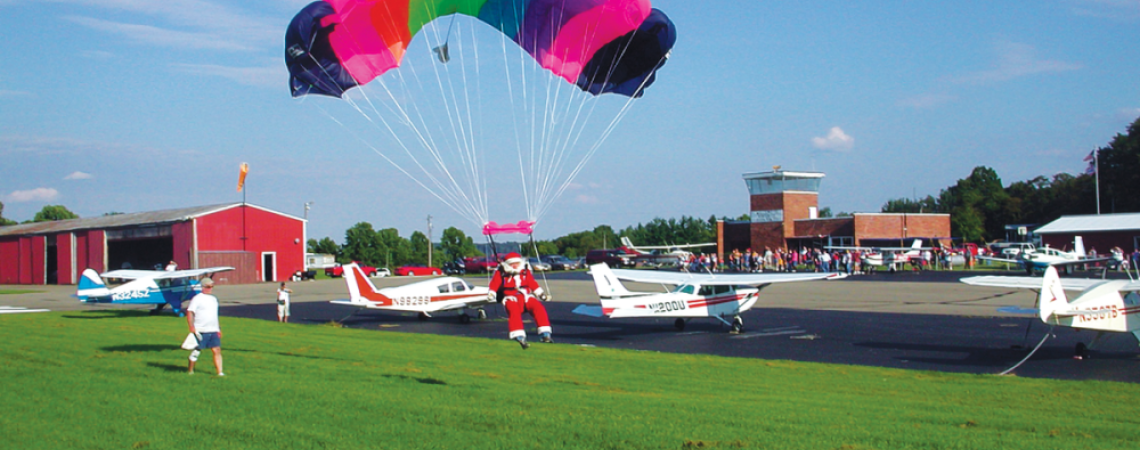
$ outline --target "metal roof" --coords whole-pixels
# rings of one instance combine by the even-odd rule
[[[1085,215],[1064,216],[1035,230],[1034,234],[1049,234],[1083,232],[1103,232],[1133,230],[1140,230],[1140,213],[1126,213],[1120,214]]]
[[[240,203],[229,203],[149,212],[131,213],[78,219],[32,223],[0,227],[0,237],[9,236],[52,234],[68,231],[91,229],[106,229],[133,226],[182,222],[243,205]],[[300,220],[302,219],[247,203],[247,206],[271,212]]]

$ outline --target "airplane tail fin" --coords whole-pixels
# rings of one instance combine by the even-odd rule
[[[89,268],[84,270],[78,284],[76,296],[83,302],[88,302],[89,297],[95,296],[98,297],[104,297],[110,294],[109,290],[101,277],[95,270]]]
[[[614,274],[606,263],[598,263],[590,266],[589,271],[593,278],[596,290],[603,304],[609,299],[625,296],[634,294],[627,290]]]
[[[1087,255],[1087,253],[1083,243],[1083,240],[1081,236],[1074,236],[1074,253],[1079,256],[1083,257]]]
[[[357,264],[353,263],[343,266],[345,271],[352,274],[345,274],[344,279],[347,286],[351,302],[363,304],[379,304],[383,306],[392,305],[392,300],[378,291]]]
[[[1039,295],[1038,304],[1041,320],[1049,323],[1049,319],[1056,310],[1068,307],[1068,300],[1055,267],[1050,266],[1046,269],[1043,279],[1042,288]]]

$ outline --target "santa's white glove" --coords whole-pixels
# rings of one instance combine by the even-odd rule
[[[550,297],[548,293],[546,293],[543,289],[539,288],[535,292],[536,297],[542,301],[549,301]]]
[[[497,300],[497,293],[495,292],[488,292],[487,297],[489,302],[496,302]]]

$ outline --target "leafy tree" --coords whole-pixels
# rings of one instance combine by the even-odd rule
[[[890,200],[881,208],[881,212],[888,213],[931,213],[944,212],[939,209],[936,199],[932,196],[928,196],[923,199],[914,200],[903,198]]]
[[[482,252],[477,249],[472,238],[468,236],[462,231],[454,227],[449,227],[443,231],[439,246],[445,262],[459,260],[467,257],[482,256]]]
[[[346,231],[345,242],[336,260],[342,264],[354,261],[358,261],[366,265],[377,266],[381,265],[387,252],[387,248],[378,234],[369,222],[359,222]]]
[[[383,261],[383,265],[390,268],[403,266],[412,263],[414,253],[412,245],[410,241],[399,236],[397,228],[388,228],[378,231],[379,239],[381,243],[381,247],[386,250]]]
[[[3,210],[4,206],[2,202],[0,202],[0,226],[13,225],[17,224],[17,222],[12,220],[7,219],[3,217]]]
[[[45,205],[41,211],[36,214],[32,221],[33,222],[41,222],[76,219],[80,217],[61,205]]]
[[[425,234],[419,231],[415,231],[411,236],[410,241],[411,250],[409,262],[411,264],[427,266],[428,261],[428,252],[431,244]],[[437,258],[433,255],[432,263],[437,266],[442,265]]]
[[[1127,127],[1127,134],[1117,134],[1108,145],[1097,150],[1097,160],[1100,179],[1102,212],[1140,212],[1140,117]]]
[[[316,253],[336,255],[340,253],[341,251],[340,247],[329,237],[325,237],[320,240],[310,239],[307,242],[307,251],[310,253]]]

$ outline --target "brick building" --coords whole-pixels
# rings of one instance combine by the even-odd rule
[[[819,218],[818,193],[824,174],[815,172],[776,171],[748,173],[742,175],[750,193],[750,220],[743,222],[725,222],[720,224],[718,231],[718,247],[722,253],[745,249],[821,247],[826,245],[849,246],[908,246],[916,237],[930,241],[950,238],[950,218],[949,214],[857,213],[849,217]]]

